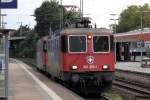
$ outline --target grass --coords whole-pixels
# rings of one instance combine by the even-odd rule
[[[113,100],[123,100],[123,99],[120,95],[113,92],[114,91],[110,91],[106,93],[101,94],[108,97],[112,99]]]

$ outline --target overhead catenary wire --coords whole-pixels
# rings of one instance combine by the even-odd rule
[[[144,0],[138,0],[134,2],[131,2],[132,3],[127,4],[112,10],[110,10],[104,13],[90,14],[90,13],[84,15],[89,15],[90,16],[92,15],[93,17],[99,17],[99,16],[104,16],[104,15],[107,15],[115,11],[122,9],[121,9],[126,7],[130,5],[136,4]],[[93,16],[94,15],[94,16]]]

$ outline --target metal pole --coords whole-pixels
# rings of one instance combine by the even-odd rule
[[[116,38],[115,41],[115,64],[116,62],[116,56],[117,58],[116,54],[117,50],[116,52]],[[115,20],[115,35],[116,33],[116,18]]]
[[[141,11],[141,36],[143,33],[143,13]],[[143,53],[143,47],[144,41],[142,39],[141,46],[141,63],[142,65]]]
[[[114,39],[114,47],[115,53],[114,51],[115,55],[115,64],[117,60],[116,59],[116,39]],[[114,24],[115,25],[114,28],[114,34],[116,34],[116,25],[117,27],[116,22],[117,19],[109,19],[115,21]]]
[[[80,17],[83,18],[83,0],[80,0]]]
[[[141,39],[142,37],[141,41],[142,45],[141,43],[141,63],[142,65],[143,53],[144,49],[143,51],[144,47],[144,43],[143,36],[143,14],[148,12],[150,11],[137,11],[135,12],[140,13],[140,17],[141,21],[140,19],[141,27]]]
[[[0,10],[0,30],[1,28],[1,8]]]
[[[116,34],[117,28],[116,20],[119,20],[117,19],[109,19],[114,21],[114,26],[115,24],[114,28],[115,26],[114,33],[115,34]],[[115,64],[117,60],[116,59],[116,39],[114,39],[115,44],[114,44],[115,56]],[[112,16],[116,16],[118,14],[109,14]]]
[[[63,26],[63,8],[64,7],[60,8],[60,29],[61,30]],[[62,0],[60,0],[60,7],[62,6]]]
[[[0,23],[1,21],[1,29],[5,28],[3,26],[7,23],[4,23],[4,16],[7,16],[7,14],[0,14],[1,19]]]
[[[7,100],[8,100],[8,66],[9,56],[8,58],[9,54],[8,43],[8,36],[7,35],[9,34],[6,34],[5,37],[5,75],[6,73],[5,78],[5,83],[6,81],[5,85],[6,83],[5,87],[6,85],[5,95],[6,93]]]
[[[83,17],[83,0],[82,1],[82,19]]]

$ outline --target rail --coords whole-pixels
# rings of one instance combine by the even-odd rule
[[[113,99],[104,95],[102,95],[100,100],[113,100]]]
[[[134,100],[149,100],[150,98],[150,89],[149,82],[150,78],[149,75],[140,73],[136,73],[127,71],[122,71],[120,70],[116,72],[116,78],[114,82],[113,83],[113,87],[118,88],[123,92],[130,94],[132,97],[134,97]],[[133,100],[133,98],[132,99],[130,100]]]

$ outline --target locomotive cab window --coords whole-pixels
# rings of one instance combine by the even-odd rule
[[[107,36],[94,36],[93,39],[93,46],[94,52],[109,52],[109,37]]]
[[[86,36],[69,36],[69,40],[68,38],[69,44],[69,51],[72,52],[78,52],[79,53],[86,52]]]

